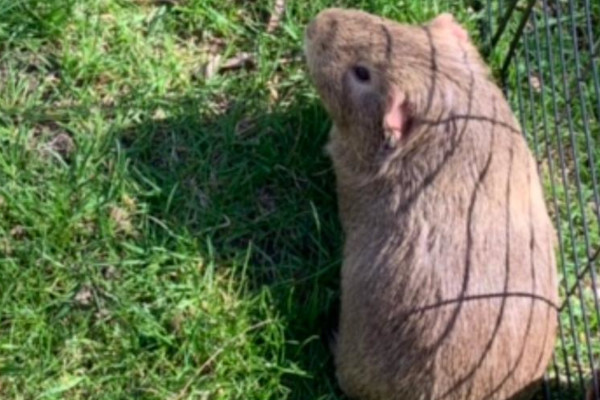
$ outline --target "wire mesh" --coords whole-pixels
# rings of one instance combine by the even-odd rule
[[[516,111],[524,132],[534,151],[543,181],[548,204],[559,237],[558,258],[562,304],[560,308],[558,338],[555,353],[544,383],[543,397],[549,399],[575,399],[600,400],[600,305],[600,284],[597,267],[600,256],[600,191],[598,183],[600,163],[600,78],[598,69],[600,45],[600,2],[588,0],[495,1],[487,0],[485,7],[485,23],[482,32],[483,54],[501,56],[502,62],[499,76],[506,94]],[[508,45],[503,48],[499,45],[501,37]]]

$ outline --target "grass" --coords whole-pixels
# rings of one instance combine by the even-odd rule
[[[328,353],[319,339],[322,316],[337,297],[341,238],[336,212],[333,176],[323,150],[329,125],[300,59],[304,26],[320,9],[333,4],[358,7],[407,22],[422,22],[443,10],[450,10],[473,31],[483,15],[452,1],[339,1],[289,2],[280,26],[272,33],[266,32],[272,1],[136,0],[0,0],[0,399],[339,399]],[[210,73],[217,54],[223,62],[244,52],[254,56],[253,68]]]

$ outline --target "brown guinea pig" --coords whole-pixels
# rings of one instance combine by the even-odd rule
[[[586,400],[595,400],[600,399],[600,369],[596,368],[592,373],[592,376],[590,380],[589,385],[586,396]]]
[[[463,400],[526,399],[536,390],[551,357],[556,333],[558,292],[554,251],[556,236],[545,205],[535,161],[504,96],[489,76],[489,71],[466,32],[450,14],[443,14],[421,26],[401,24],[357,10],[328,9],[321,12],[306,28],[305,50],[309,73],[333,122],[328,148],[335,170],[340,216],[345,238],[341,282],[341,312],[335,352],[336,374],[341,388],[350,398],[366,400],[410,400],[433,399]]]

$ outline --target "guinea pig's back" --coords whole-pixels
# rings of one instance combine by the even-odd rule
[[[348,232],[342,274],[342,307],[336,361],[338,378],[345,393],[360,399],[518,399],[532,381],[540,378],[552,352],[556,323],[555,304],[557,300],[554,252],[554,235],[544,202],[534,161],[520,133],[502,129],[482,140],[481,130],[489,127],[474,124],[467,133],[478,140],[465,140],[459,153],[411,205],[395,216],[386,214],[382,205],[376,205],[372,226]],[[393,198],[383,199],[379,189],[377,201],[393,203]]]
[[[543,199],[535,164],[522,137],[516,134],[510,137],[509,146],[499,148],[489,165],[489,181],[482,175],[479,187],[474,190],[465,220],[466,250],[464,256],[464,268],[455,280],[455,286],[452,297],[460,299],[451,308],[455,324],[441,344],[435,358],[434,378],[434,398],[463,399],[527,399],[531,394],[530,384],[540,379],[551,356],[555,339],[557,291],[554,251],[554,235]],[[448,273],[446,279],[453,280]]]

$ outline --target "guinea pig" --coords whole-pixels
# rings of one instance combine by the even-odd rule
[[[589,383],[586,395],[586,400],[595,400],[600,399],[600,369],[596,369],[592,372],[592,376]]]
[[[331,8],[320,12],[305,30],[305,53],[309,75],[333,123],[327,148],[334,167],[340,219],[344,236],[339,324],[334,351],[336,374],[340,387],[349,398],[365,400],[415,400],[436,399],[459,400],[527,399],[535,392],[551,358],[556,337],[558,290],[555,255],[556,235],[546,207],[536,164],[513,113],[466,30],[449,14],[442,14],[422,25],[402,24],[361,11]]]

